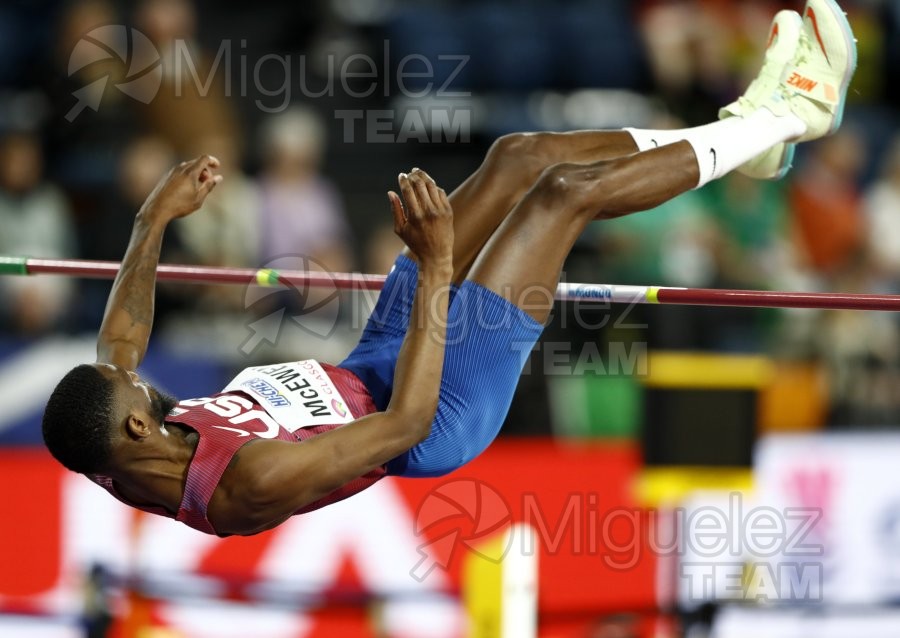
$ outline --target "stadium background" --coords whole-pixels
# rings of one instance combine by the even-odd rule
[[[900,494],[889,485],[900,420],[900,334],[895,316],[873,313],[723,309],[559,306],[525,376],[500,440],[486,455],[445,482],[386,482],[348,502],[253,539],[214,542],[163,521],[133,516],[85,481],[56,467],[39,447],[42,402],[65,369],[90,358],[109,283],[48,278],[0,279],[0,476],[3,494],[0,544],[0,633],[13,636],[128,635],[203,636],[463,636],[459,545],[513,519],[543,522],[539,602],[541,636],[677,636],[713,625],[717,636],[797,634],[799,606],[805,635],[895,635]],[[134,212],[164,169],[179,158],[206,151],[221,157],[227,180],[201,213],[169,229],[163,261],[217,265],[298,266],[384,273],[395,250],[384,196],[399,171],[420,165],[449,190],[476,168],[495,137],[519,130],[685,126],[713,120],[719,107],[739,94],[758,67],[772,14],[797,3],[719,1],[415,2],[376,0],[250,3],[171,0],[58,2],[38,0],[0,6],[0,255],[120,259]],[[593,226],[565,267],[568,281],[798,290],[897,293],[900,286],[900,1],[843,2],[859,41],[859,70],[852,83],[845,125],[835,137],[800,148],[793,172],[784,182],[759,184],[736,174],[648,213]],[[217,390],[238,370],[255,362],[313,357],[337,361],[357,336],[371,298],[296,290],[281,295],[234,288],[166,285],[159,288],[158,329],[142,372],[160,386],[184,398]],[[733,493],[757,506],[813,508],[822,514],[814,538],[825,550],[813,561],[820,588],[765,600],[746,583],[764,558],[751,553],[703,558],[730,575],[710,590],[696,590],[685,551],[651,552],[659,515],[727,504]],[[434,528],[421,529],[429,500],[447,484],[456,510]],[[614,515],[637,511],[636,523],[591,547]],[[422,582],[409,578],[425,546],[438,566]],[[122,25],[127,48],[115,49],[101,25]],[[636,561],[610,561],[610,539]],[[152,597],[137,580],[153,577]]]

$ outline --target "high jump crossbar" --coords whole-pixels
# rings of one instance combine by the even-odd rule
[[[887,295],[821,292],[796,292],[594,284],[574,283],[560,283],[554,297],[560,301],[608,303],[721,306],[732,307],[805,308],[886,311],[900,311],[900,295]],[[169,264],[160,264],[157,269],[157,280],[197,284],[235,284],[271,287],[303,286],[357,291],[382,289],[386,276],[356,273],[334,273],[264,268],[260,269]],[[54,274],[86,278],[113,279],[118,272],[121,262],[66,259],[52,259],[0,256],[0,275],[21,275]]]

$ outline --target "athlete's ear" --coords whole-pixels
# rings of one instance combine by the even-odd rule
[[[143,415],[132,412],[127,416],[125,425],[128,436],[133,439],[140,439],[145,438],[151,434],[151,430],[149,422]]]

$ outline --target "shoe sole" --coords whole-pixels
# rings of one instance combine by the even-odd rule
[[[779,180],[785,177],[790,170],[791,169],[796,149],[796,144],[790,143],[785,143],[785,151],[783,154],[781,164],[778,171],[771,177],[767,178],[773,181]]]
[[[832,14],[838,21],[846,45],[851,53],[844,71],[843,78],[840,89],[841,100],[836,111],[833,125],[829,128],[828,135],[836,132],[841,125],[843,118],[849,84],[857,66],[857,50],[853,33],[845,12],[841,8],[835,0],[822,0]]]

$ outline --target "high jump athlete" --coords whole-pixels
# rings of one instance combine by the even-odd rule
[[[763,69],[742,98],[720,111],[721,121],[692,129],[516,134],[497,139],[480,168],[449,196],[419,168],[399,176],[399,193],[388,193],[396,230],[408,247],[397,259],[357,347],[337,367],[309,360],[246,369],[218,394],[179,402],[160,393],[135,373],[145,353],[153,319],[155,276],[163,233],[169,221],[195,212],[220,179],[217,160],[207,155],[178,165],[164,177],[137,214],[132,237],[111,293],[99,334],[97,362],[74,367],[60,382],[47,403],[42,431],[49,450],[67,468],[87,475],[120,500],[139,509],[175,518],[201,531],[219,535],[252,534],[275,527],[289,517],[349,497],[388,475],[407,477],[437,476],[452,472],[482,452],[498,434],[526,358],[548,317],[563,261],[588,223],[647,209],[736,169],[759,178],[780,178],[789,169],[794,144],[831,134],[840,124],[847,88],[856,64],[854,39],[841,9],[831,0],[809,0],[802,15],[786,10],[776,15]]]

